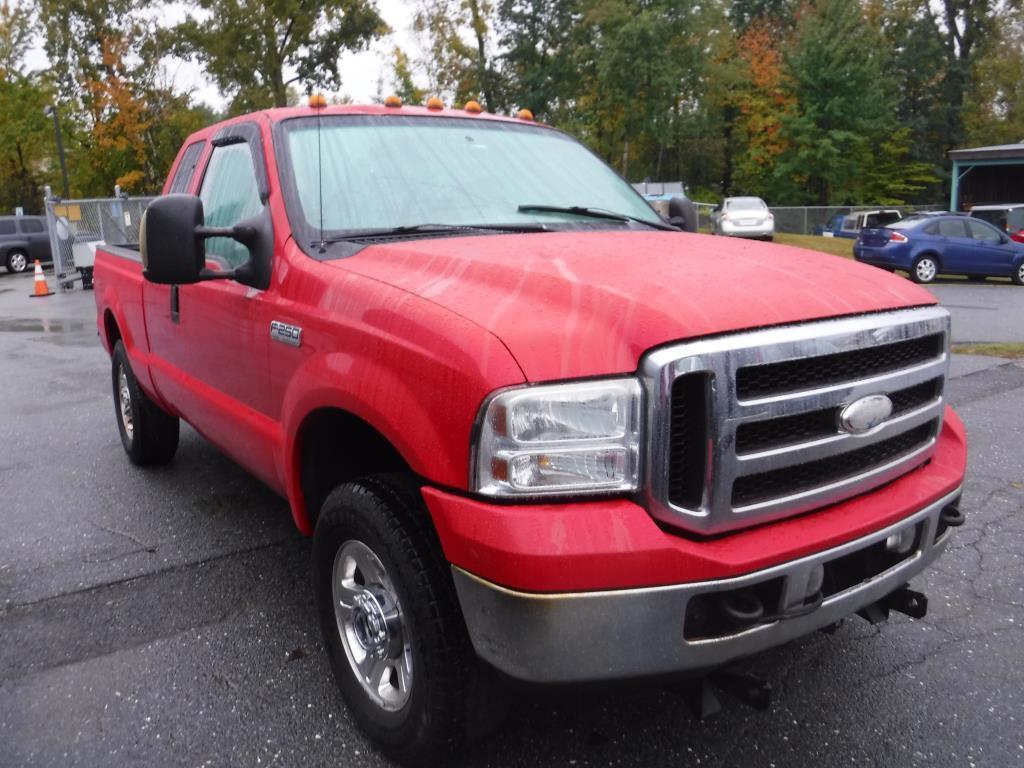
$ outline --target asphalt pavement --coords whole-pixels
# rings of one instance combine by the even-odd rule
[[[308,568],[311,542],[294,532],[286,504],[186,427],[175,462],[163,469],[137,470],[123,455],[114,419],[109,364],[96,336],[92,295],[78,291],[30,301],[31,276],[0,276],[0,498],[0,766],[387,765],[355,729],[334,687],[316,626]],[[516,696],[504,727],[460,755],[457,766],[833,766],[1024,766],[1024,482],[1020,436],[1024,434],[1024,366],[1001,359],[957,357],[948,393],[968,427],[971,467],[962,505],[969,518],[937,565],[913,583],[931,598],[928,618],[917,622],[898,615],[882,626],[848,619],[834,635],[816,634],[744,662],[743,668],[769,680],[776,694],[770,712],[755,711],[729,698],[719,716],[698,723],[678,694],[658,688],[552,697]],[[1024,298],[1024,287],[936,285],[936,294],[950,306]],[[976,310],[999,333],[1016,320],[1003,311]]]
[[[990,278],[984,282],[976,283],[950,278],[939,278],[936,282],[926,287],[953,314],[952,338],[953,342],[1024,342],[1024,287],[1017,286],[1006,280]]]

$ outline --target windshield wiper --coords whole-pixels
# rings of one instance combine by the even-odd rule
[[[565,213],[587,217],[604,219],[623,222],[636,222],[657,229],[669,231],[680,231],[675,227],[666,223],[653,221],[626,214],[603,209],[583,206],[563,206],[540,204],[522,204],[516,209],[520,212]]]
[[[428,234],[487,231],[532,233],[552,231],[546,225],[525,223],[521,224],[490,224],[468,225],[440,224],[423,223],[414,225],[404,225],[387,228],[352,230],[333,237],[311,243],[312,247],[323,245],[328,245],[340,242],[410,234]]]

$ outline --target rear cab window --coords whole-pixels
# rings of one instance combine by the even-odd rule
[[[168,194],[183,193],[187,192],[201,156],[206,144],[205,139],[191,143],[186,147],[176,168],[168,190]]]

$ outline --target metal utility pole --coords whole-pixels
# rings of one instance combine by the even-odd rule
[[[58,152],[62,175],[63,188],[63,199],[69,199],[69,182],[65,155],[60,128],[59,121],[58,110],[52,105],[47,105],[43,110],[45,117],[52,117],[54,125],[56,144]]]

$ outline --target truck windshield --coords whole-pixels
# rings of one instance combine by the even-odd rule
[[[580,143],[554,130],[536,126],[468,118],[350,115],[321,117],[319,132],[315,117],[284,121],[286,162],[292,178],[283,179],[292,223],[298,237],[320,237],[321,200],[323,237],[330,240],[351,231],[409,227],[428,224],[467,227],[518,224],[567,224],[608,227],[630,226],[628,222],[561,211],[539,210],[530,206],[596,208],[662,226],[658,216],[633,189]]]

